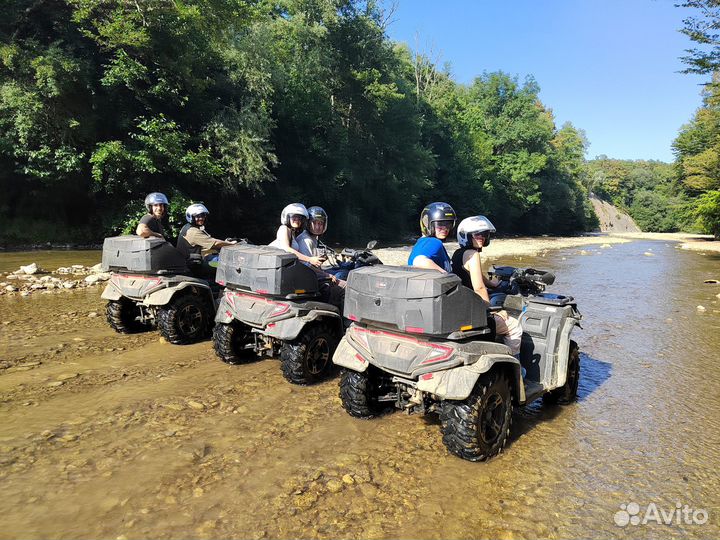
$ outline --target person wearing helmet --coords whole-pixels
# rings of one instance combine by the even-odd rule
[[[328,217],[326,211],[321,207],[317,206],[313,206],[307,209],[309,217],[306,224],[306,229],[298,236],[297,241],[300,253],[308,257],[319,257],[324,260],[324,255],[320,253],[318,248],[319,244],[319,237],[327,231],[328,223]],[[346,282],[338,279],[335,275],[329,273],[317,267],[313,267],[320,278],[328,279],[334,284],[345,287]]]
[[[187,223],[181,230],[177,242],[177,248],[188,260],[193,253],[202,256],[206,262],[212,266],[217,261],[219,250],[223,247],[233,245],[237,243],[236,241],[226,241],[214,238],[206,231],[205,226],[209,213],[207,207],[201,203],[193,203],[186,210],[185,216]]]
[[[321,257],[317,256],[309,256],[302,253],[298,242],[298,238],[305,229],[305,225],[309,217],[308,211],[304,205],[300,203],[293,203],[286,206],[281,213],[281,224],[276,233],[276,239],[272,241],[269,245],[283,250],[296,255],[300,261],[311,264],[313,266],[319,268],[325,260]]]
[[[494,226],[488,218],[478,214],[462,220],[458,227],[457,234],[459,249],[454,252],[452,258],[452,270],[461,280],[463,285],[473,290],[484,300],[489,303],[491,299],[487,287],[494,287],[499,284],[495,281],[488,280],[483,271],[481,253],[484,247],[489,246],[491,235],[497,231]],[[519,354],[522,335],[522,329],[518,320],[510,316],[506,311],[492,312],[497,336],[501,336],[505,344],[510,348],[513,355]]]
[[[136,229],[136,234],[144,238],[156,237],[165,239],[163,223],[167,218],[167,214],[169,203],[167,197],[162,193],[154,192],[147,195],[144,202],[148,212],[149,213],[142,217]]]
[[[297,237],[298,249],[305,257],[318,257],[324,262],[325,256],[319,252],[319,237],[327,231],[328,217],[324,209],[318,206],[313,206],[307,209],[308,217],[304,231]],[[318,279],[323,280],[320,287],[321,299],[326,302],[335,305],[342,311],[344,300],[346,282],[316,266],[306,262],[316,272]]]
[[[450,235],[455,225],[456,219],[456,213],[449,204],[442,202],[435,202],[426,206],[421,212],[420,221],[422,236],[416,243],[412,250],[408,259],[408,265],[428,269],[434,269],[444,273],[452,271],[451,260],[443,244]]]

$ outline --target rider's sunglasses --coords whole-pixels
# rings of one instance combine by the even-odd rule
[[[475,232],[471,234],[473,238],[486,238],[490,236],[489,232]]]
[[[291,214],[290,217],[290,219],[296,219],[301,220],[305,218],[305,216],[301,214]]]
[[[435,223],[436,228],[439,227],[443,227],[449,229],[453,228],[453,221],[447,221],[443,220],[445,221],[439,221]]]
[[[207,217],[207,213],[199,213],[201,214],[197,214],[194,216],[197,220],[197,218],[203,218],[203,219]]]

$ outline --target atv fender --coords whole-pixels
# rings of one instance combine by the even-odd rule
[[[207,295],[212,302],[212,294],[209,287],[201,285],[196,282],[182,282],[174,286],[165,288],[149,294],[143,301],[144,304],[150,306],[162,306],[167,305],[178,292],[185,289],[190,288],[198,289],[203,292],[198,293],[201,295]]]
[[[123,296],[117,287],[112,284],[112,282],[108,282],[101,296],[101,298],[111,301],[115,301],[120,300]]]
[[[234,320],[234,316],[224,294],[220,299],[219,305],[215,317],[214,322],[228,324]]]
[[[358,372],[365,372],[369,366],[369,362],[360,355],[353,346],[348,343],[347,339],[343,337],[336,349],[332,359],[333,363],[339,366]]]
[[[314,321],[321,320],[325,320],[336,325],[340,336],[342,333],[342,319],[338,314],[331,311],[321,310],[312,310],[304,316],[300,317],[292,317],[277,321],[274,325],[268,324],[262,333],[268,336],[276,338],[285,341],[291,341],[297,338],[306,325]]]
[[[467,398],[472,391],[480,375],[487,372],[497,364],[507,365],[511,366],[514,379],[514,397],[520,403],[524,403],[526,398],[522,379],[520,362],[514,357],[506,354],[487,354],[481,356],[475,363],[433,373],[422,375],[418,381],[417,386],[418,390],[430,393],[447,400],[462,400]]]
[[[558,353],[556,360],[557,367],[554,373],[554,383],[550,389],[562,387],[565,383],[567,378],[567,368],[570,346],[570,335],[573,329],[579,322],[574,318],[566,318],[560,330]]]

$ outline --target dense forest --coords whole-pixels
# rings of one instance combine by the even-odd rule
[[[677,164],[584,159],[588,143],[583,132],[570,124],[556,125],[551,109],[538,99],[539,86],[532,78],[522,81],[504,72],[480,73],[471,85],[458,84],[426,55],[390,40],[385,32],[388,16],[376,2],[355,0],[6,0],[0,6],[0,215],[5,225],[0,233],[0,245],[34,242],[91,242],[132,227],[143,210],[142,201],[148,191],[164,191],[170,198],[173,221],[180,225],[186,205],[201,200],[211,209],[210,230],[217,235],[245,236],[256,242],[269,242],[283,205],[297,201],[326,207],[330,215],[330,238],[347,242],[376,238],[394,242],[417,233],[418,212],[428,201],[449,201],[461,217],[485,212],[503,233],[565,234],[592,229],[598,224],[586,197],[589,189],[629,210],[644,229],[679,230],[700,226],[712,231],[713,212],[720,207],[720,129],[717,90],[709,84],[704,105],[676,139]]]
[[[267,242],[285,204],[296,201],[325,206],[330,214],[330,231],[336,239],[397,239],[416,233],[419,210],[430,200],[450,201],[461,216],[486,212],[503,232],[570,233],[594,226],[582,181],[586,141],[582,132],[571,125],[556,126],[550,109],[538,100],[539,86],[531,79],[520,81],[505,73],[482,73],[468,86],[459,85],[426,57],[390,41],[385,32],[385,14],[375,3],[350,0],[208,0],[127,2],[123,0],[9,0],[0,7],[0,209],[6,243],[36,240],[90,241],[123,229],[142,211],[142,200],[147,191],[166,191],[176,220],[190,201],[202,201],[211,208],[211,230]]]

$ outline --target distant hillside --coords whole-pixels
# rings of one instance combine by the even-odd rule
[[[611,204],[591,194],[590,199],[600,223],[600,232],[640,232],[641,230],[631,217]]]

